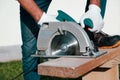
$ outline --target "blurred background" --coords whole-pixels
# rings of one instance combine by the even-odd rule
[[[20,24],[19,19],[19,2],[18,4],[17,0],[0,0],[0,61],[8,61],[14,59],[21,59],[21,49],[20,47],[22,43],[21,38]],[[84,13],[85,6],[86,0],[53,0],[48,11],[49,14],[57,14],[56,10],[60,9],[64,11],[70,15],[77,21],[79,21],[80,16]],[[104,22],[105,20],[105,24],[103,30],[103,31],[111,35],[119,34],[120,36],[120,21],[119,23],[120,15],[120,0],[108,0],[107,5],[105,17]]]

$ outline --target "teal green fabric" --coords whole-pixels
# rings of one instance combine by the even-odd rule
[[[101,11],[101,14],[103,18],[104,18],[106,7],[107,0],[100,0],[101,4],[100,2],[101,6],[100,4]]]
[[[35,1],[40,8],[45,12],[47,12],[49,6],[52,0],[35,0]]]

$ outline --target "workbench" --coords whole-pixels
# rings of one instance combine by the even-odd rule
[[[94,58],[65,58],[63,57],[55,59],[45,62],[39,64],[38,67],[38,74],[48,76],[50,76],[64,78],[75,78],[82,77],[82,80],[119,80],[119,69],[118,71],[119,67],[118,66],[120,62],[120,47],[116,47],[118,48],[108,49],[100,49],[100,51],[107,51],[107,53],[98,57]]]

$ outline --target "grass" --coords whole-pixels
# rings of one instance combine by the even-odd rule
[[[11,80],[20,73],[22,72],[22,64],[21,66],[22,62],[20,61],[12,61],[10,62],[0,63],[0,80]],[[51,77],[45,76],[41,76],[41,79],[39,80],[80,80],[80,78],[76,79],[64,79]],[[13,80],[23,80],[23,75],[22,75],[17,78]]]
[[[22,70],[21,61],[14,61],[10,62],[0,63],[0,79],[5,80],[10,80],[14,77],[16,76],[14,75],[20,74],[18,73],[22,72]],[[20,76],[20,77],[15,80],[23,80],[23,76]]]

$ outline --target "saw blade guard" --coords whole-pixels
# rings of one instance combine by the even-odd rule
[[[95,50],[94,49],[93,45],[90,40],[87,34],[81,26],[76,23],[72,22],[48,22],[50,23],[46,23],[42,24],[41,29],[40,29],[38,37],[37,44],[38,51],[39,51],[41,55],[51,56],[60,55],[82,55],[86,54],[87,55],[91,55],[88,53],[90,53]]]

